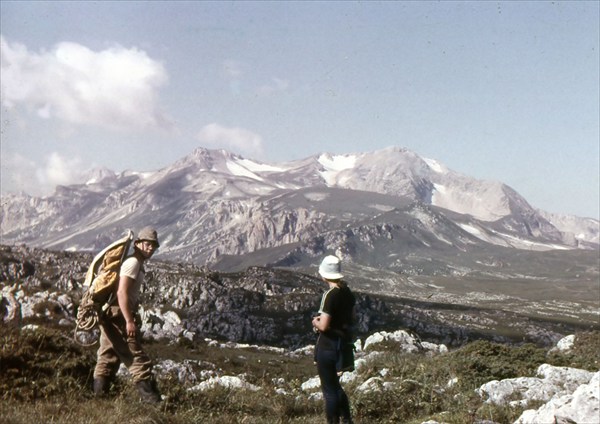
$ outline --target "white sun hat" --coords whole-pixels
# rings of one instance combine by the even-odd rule
[[[341,272],[341,262],[339,258],[333,255],[329,255],[324,258],[319,268],[319,273],[324,279],[336,280],[344,278]]]

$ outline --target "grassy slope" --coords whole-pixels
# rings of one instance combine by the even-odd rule
[[[0,422],[21,424],[34,422],[57,423],[207,423],[323,423],[322,401],[312,401],[300,389],[300,384],[317,374],[309,356],[293,357],[266,350],[221,348],[204,343],[185,342],[178,345],[148,343],[147,350],[154,359],[194,359],[210,365],[220,375],[244,375],[247,381],[261,387],[259,392],[235,391],[219,388],[203,392],[190,392],[174,378],[161,379],[160,386],[167,399],[157,408],[137,402],[137,395],[126,379],[113,386],[110,399],[100,400],[91,397],[91,379],[95,358],[94,349],[77,346],[64,330],[45,328],[35,331],[21,331],[0,325]],[[513,422],[522,410],[483,404],[473,390],[489,380],[532,375],[541,363],[577,367],[597,371],[600,367],[600,332],[578,334],[575,351],[567,355],[548,354],[545,350],[529,345],[514,347],[481,341],[473,342],[445,355],[433,357],[401,353],[393,345],[377,347],[386,352],[360,371],[360,382],[379,375],[383,369],[398,383],[393,389],[377,393],[359,393],[354,391],[358,383],[349,383],[347,388],[357,422],[382,423],[391,422],[418,423],[431,419],[452,423],[467,423],[485,419],[501,423]],[[287,396],[276,393],[274,379],[284,377]],[[454,377],[459,383],[449,389],[445,385]]]

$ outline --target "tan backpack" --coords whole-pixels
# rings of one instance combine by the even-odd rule
[[[80,332],[94,332],[102,316],[109,307],[115,302],[121,264],[127,255],[134,236],[132,231],[128,230],[127,235],[109,245],[95,256],[88,269],[83,286],[84,293],[78,309],[74,337],[76,341],[83,345],[94,345],[97,340],[97,333],[92,336],[93,342],[81,341]],[[90,339],[89,334],[85,339]]]

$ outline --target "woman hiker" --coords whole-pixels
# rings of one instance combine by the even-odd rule
[[[312,325],[319,335],[315,347],[315,357],[325,403],[325,410],[328,424],[333,423],[352,423],[349,400],[339,381],[342,369],[339,364],[340,356],[342,351],[341,347],[352,342],[351,327],[354,321],[355,297],[342,278],[340,258],[334,256],[325,256],[319,268],[319,274],[328,287],[327,291],[323,294],[318,316],[313,318]]]

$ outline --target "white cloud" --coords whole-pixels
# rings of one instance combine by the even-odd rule
[[[233,60],[226,60],[223,64],[223,68],[226,76],[232,79],[237,79],[242,76],[243,72],[243,63]]]
[[[161,110],[158,103],[158,89],[167,82],[167,74],[162,64],[152,59],[143,51],[134,48],[128,49],[118,46],[97,52],[79,44],[70,42],[57,43],[51,51],[31,52],[22,44],[9,42],[0,35],[2,105],[7,108],[22,106],[44,119],[57,119],[72,124],[97,126],[115,129],[154,127],[170,128],[171,122]]]
[[[66,158],[55,152],[45,158],[42,164],[38,164],[34,161],[19,154],[3,154],[1,166],[2,178],[2,192],[24,192],[36,196],[41,196],[51,194],[55,189],[57,185],[66,185],[84,182],[90,166],[85,166],[82,160],[78,158]]]
[[[36,171],[36,164],[31,160],[18,154],[11,155],[4,152],[1,157],[1,172],[2,192],[6,192],[11,191],[15,192],[24,191],[31,194],[31,189],[36,188],[37,182],[35,175]]]
[[[277,78],[272,78],[271,82],[267,84],[260,86],[258,90],[258,94],[265,95],[270,95],[277,92],[284,92],[288,90],[290,85],[288,80]]]
[[[84,169],[82,161],[78,158],[65,158],[54,152],[45,160],[45,166],[38,171],[38,179],[45,185],[55,186],[58,185],[66,185],[82,181]]]
[[[234,60],[227,60],[222,63],[223,72],[229,83],[231,94],[236,95],[240,95],[243,91],[244,86],[248,87],[248,76],[247,72],[248,67],[245,63]],[[274,94],[288,91],[290,87],[290,83],[289,80],[273,77],[265,83],[252,85],[251,92],[256,95],[261,96],[269,96]]]
[[[230,128],[224,127],[216,123],[212,123],[202,128],[198,135],[197,139],[207,147],[214,147],[223,148],[232,152],[257,158],[263,156],[263,141],[261,136],[248,130],[241,128]]]

